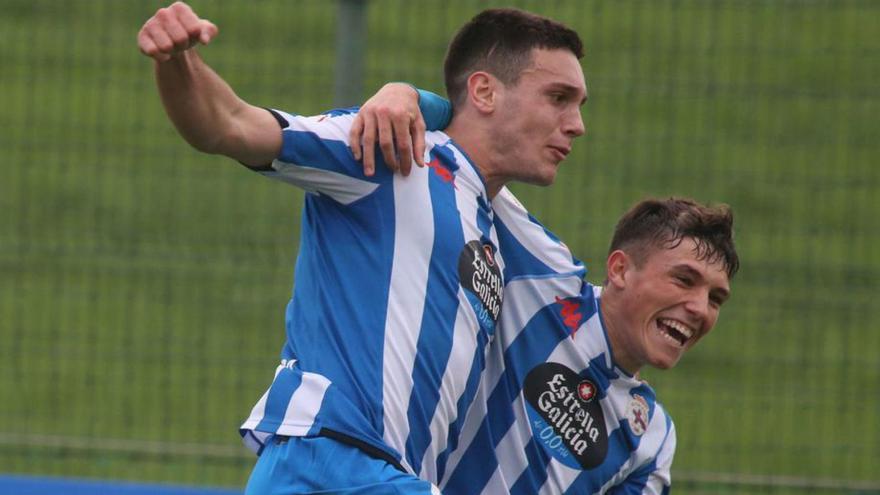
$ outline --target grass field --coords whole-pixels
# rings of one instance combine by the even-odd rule
[[[602,262],[613,222],[628,205],[645,195],[683,195],[732,204],[737,215],[737,239],[743,266],[716,330],[673,371],[646,375],[676,420],[679,442],[674,470],[681,493],[880,493],[880,329],[869,306],[880,292],[880,88],[880,3],[868,1],[556,1],[508,2],[564,20],[583,35],[590,100],[584,111],[588,128],[551,189],[514,188],[525,204],[587,261],[594,281],[603,279]],[[283,338],[283,309],[289,293],[298,232],[300,192],[260,178],[225,159],[198,154],[187,147],[166,121],[153,86],[150,63],[137,52],[134,35],[159,2],[4,0],[0,26],[0,149],[5,171],[0,182],[0,430],[0,471],[231,486],[242,486],[253,460],[239,445],[236,428],[270,379]],[[299,0],[250,2],[193,1],[196,10],[219,25],[221,35],[202,54],[248,101],[303,113],[316,112],[331,106],[336,11],[330,2]],[[372,91],[388,80],[407,80],[441,92],[441,63],[447,39],[462,22],[491,2],[374,0],[370,6],[364,91]]]

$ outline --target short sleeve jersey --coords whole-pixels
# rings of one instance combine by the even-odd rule
[[[657,401],[653,388],[616,366],[600,313],[601,289],[582,281],[583,272],[563,269],[573,259],[567,249],[525,212],[510,194],[504,191],[493,201],[500,247],[505,256],[505,303],[479,392],[462,432],[457,449],[447,458],[440,487],[447,494],[592,494],[596,493],[657,494],[669,492],[670,468],[675,447],[675,432],[671,418]]]
[[[484,367],[487,344],[493,339],[503,297],[503,261],[499,255],[492,211],[483,180],[464,152],[444,132],[427,132],[426,168],[414,168],[410,177],[391,174],[383,163],[377,164],[375,176],[367,178],[346,145],[353,114],[346,110],[308,117],[272,111],[282,128],[283,144],[279,157],[260,173],[306,190],[293,293],[286,310],[286,339],[274,379],[240,429],[246,444],[259,452],[269,435],[326,436],[345,441],[417,475],[450,447],[450,439],[456,438]],[[424,476],[432,482],[432,468]]]

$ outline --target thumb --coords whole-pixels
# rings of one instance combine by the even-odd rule
[[[199,40],[201,43],[206,45],[217,35],[219,31],[216,25],[209,21],[205,20],[201,20],[201,30]]]

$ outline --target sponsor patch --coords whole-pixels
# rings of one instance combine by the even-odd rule
[[[598,389],[596,385],[562,364],[549,362],[542,364],[532,369],[525,378],[523,390],[533,436],[553,457],[568,466],[577,469],[591,469],[601,464],[606,459],[608,448],[608,439],[602,407],[597,397]]]
[[[640,436],[646,431],[649,418],[649,407],[646,400],[641,396],[637,394],[634,394],[632,399],[628,405],[627,408],[626,416],[631,430],[635,435]]]
[[[496,263],[493,246],[489,244],[484,244],[474,239],[466,244],[460,256],[458,265],[460,282],[479,320],[481,326],[492,334],[499,316],[503,299],[503,281],[500,269]]]

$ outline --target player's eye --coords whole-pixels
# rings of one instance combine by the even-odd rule
[[[565,94],[564,93],[554,92],[556,93],[551,93],[549,96],[551,101],[556,104],[560,104],[565,102],[567,98]]]
[[[709,295],[710,302],[715,308],[719,308],[723,305],[726,300],[726,298],[720,295],[712,294]]]

